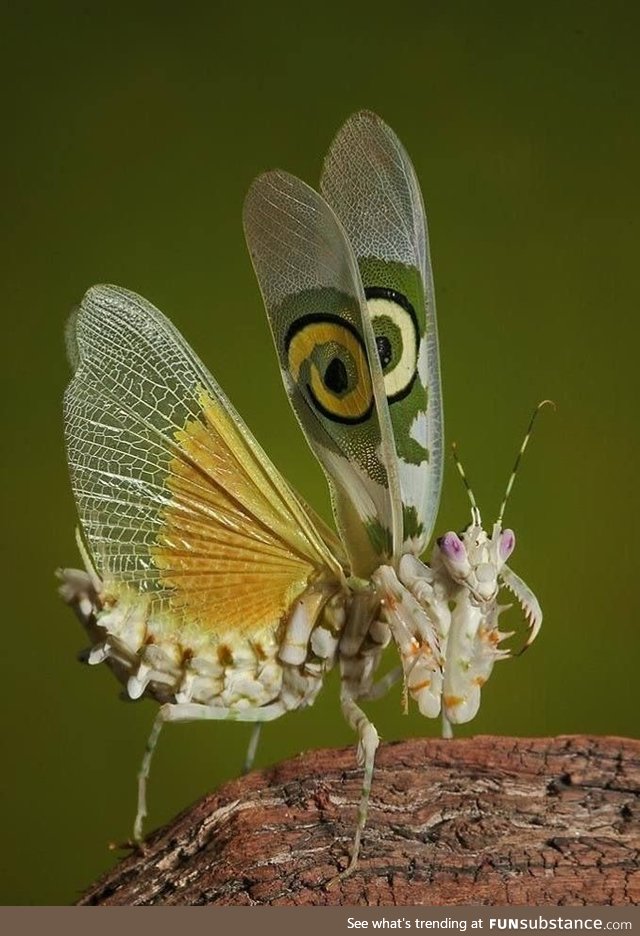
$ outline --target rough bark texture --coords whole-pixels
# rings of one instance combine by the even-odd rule
[[[179,816],[172,824],[151,835],[144,854],[131,854],[85,895],[81,904],[341,905],[566,904],[634,904],[640,902],[640,742],[620,738],[564,737],[545,739],[482,737],[454,741],[414,740],[380,747],[359,869],[354,875],[328,888],[327,883],[345,866],[353,835],[362,777],[352,750],[316,751],[229,783]]]

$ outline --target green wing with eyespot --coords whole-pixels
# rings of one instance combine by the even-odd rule
[[[311,447],[328,477],[337,525],[349,556],[354,574],[366,576],[381,563],[398,559],[402,538],[402,517],[396,453],[381,367],[356,260],[341,225],[322,197],[300,180],[284,172],[269,172],[254,180],[244,206],[245,233],[276,346],[285,387],[294,410]]]
[[[364,111],[352,115],[339,131],[326,155],[320,189],[343,225],[357,259],[383,369],[385,388],[394,432],[403,507],[403,551],[421,554],[431,537],[439,503],[443,469],[443,426],[435,301],[424,206],[413,165],[393,131],[377,115]]]

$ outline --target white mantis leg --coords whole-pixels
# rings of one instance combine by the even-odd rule
[[[373,677],[380,659],[381,651],[388,638],[387,627],[376,627],[376,617],[378,598],[373,590],[365,590],[355,594],[350,610],[346,626],[340,642],[341,694],[341,707],[346,721],[358,735],[357,762],[364,767],[364,777],[358,812],[357,826],[350,861],[345,871],[340,874],[340,878],[350,875],[357,866],[362,834],[365,827],[374,769],[375,754],[379,743],[378,733],[356,701],[362,698],[377,697],[385,693],[393,682],[395,674],[390,674],[374,686]]]
[[[161,707],[155,719],[146,745],[145,752],[138,775],[138,801],[133,833],[134,842],[140,844],[143,839],[142,831],[144,819],[147,814],[146,791],[153,756],[164,722],[174,722],[202,720],[231,720],[261,723],[275,719],[285,713],[286,709],[281,702],[275,702],[265,706],[238,710],[226,708],[222,706],[211,706],[195,703],[166,704]],[[252,742],[256,734],[254,730]],[[254,743],[257,745],[257,736]]]
[[[442,712],[441,733],[443,739],[453,739],[453,729],[451,723],[447,717],[443,708]]]
[[[341,702],[343,714],[347,722],[358,734],[359,740],[357,752],[357,760],[359,765],[364,766],[364,777],[358,812],[357,824],[350,861],[347,867],[340,877],[345,877],[351,874],[356,869],[360,848],[362,835],[366,822],[374,769],[375,755],[379,742],[378,732],[363,711],[349,695],[343,691]]]
[[[252,770],[262,730],[262,723],[258,722],[253,727],[251,733],[248,747],[246,753],[242,771],[244,776]]]
[[[146,744],[145,751],[138,775],[138,791],[137,810],[134,824],[133,837],[134,843],[141,844],[143,840],[142,828],[147,812],[146,789],[153,755],[165,720],[162,715],[162,708],[154,720],[152,728]]]

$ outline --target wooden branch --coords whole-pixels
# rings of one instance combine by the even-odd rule
[[[342,905],[565,904],[631,904],[640,902],[640,803],[640,742],[620,738],[564,737],[546,739],[483,737],[453,741],[417,740],[380,746],[370,809],[358,872],[328,889],[326,884],[346,863],[354,831],[362,778],[352,749],[315,751],[232,782],[208,796],[150,837],[145,854],[132,854],[89,890],[81,904]]]

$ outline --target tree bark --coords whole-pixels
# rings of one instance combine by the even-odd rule
[[[377,758],[371,802],[359,866],[352,876],[327,886],[348,861],[363,776],[352,749],[315,751],[229,783],[181,814],[174,822],[150,836],[144,851],[126,857],[79,902],[85,905],[448,905],[637,904],[640,900],[640,742],[627,739],[570,736],[532,739],[485,737],[449,741],[415,740],[381,746]]]

